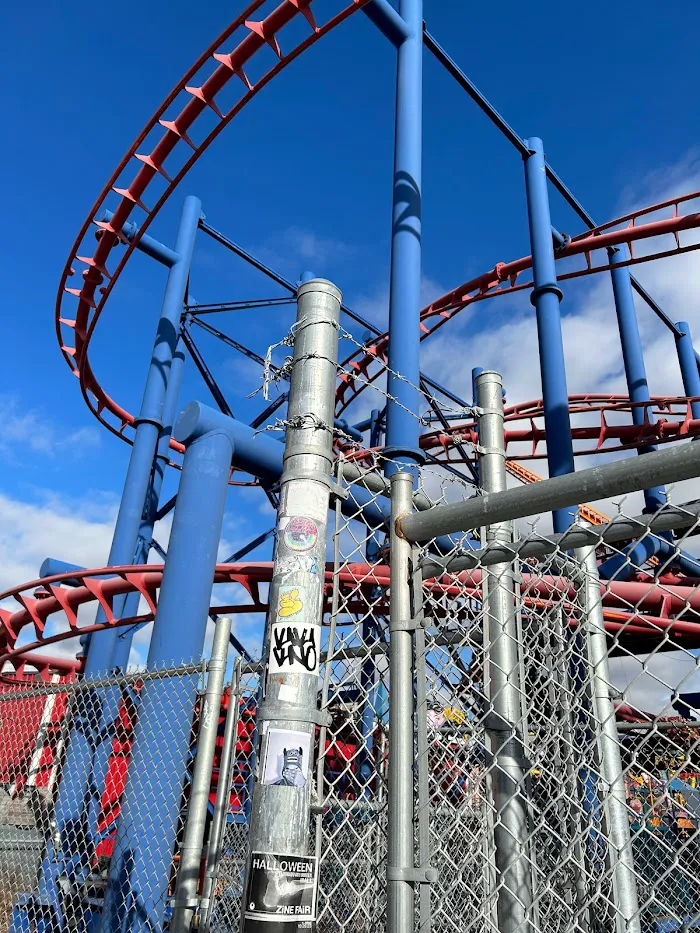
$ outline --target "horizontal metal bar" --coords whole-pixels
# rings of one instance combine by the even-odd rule
[[[79,691],[157,680],[202,673],[202,663],[195,663],[157,670],[134,672],[109,677],[97,678],[92,678],[61,684],[42,684],[35,687],[19,690],[0,693],[0,702],[14,701],[34,697],[47,696],[51,694],[73,693]],[[77,631],[76,636],[81,633]]]
[[[669,731],[673,729],[683,728],[700,729],[700,722],[688,721],[678,721],[661,720],[657,721],[636,723],[624,722],[617,722],[617,728],[618,732],[629,732],[642,730],[647,731]]]
[[[533,484],[477,497],[461,502],[438,506],[426,512],[404,516],[399,523],[401,533],[411,542],[427,541],[437,536],[467,531],[504,521],[509,521],[603,498],[630,493],[666,483],[673,483],[697,477],[700,473],[700,444],[689,443],[648,453],[641,457],[616,461],[573,473],[555,477]]]
[[[137,250],[149,256],[168,268],[172,267],[179,260],[179,254],[149,235],[145,233],[139,240],[136,246]],[[121,234],[128,242],[132,242],[138,233],[139,227],[137,223],[130,221],[122,225]],[[97,219],[102,222],[110,222],[114,216],[114,212],[105,209]]]
[[[563,533],[550,536],[531,535],[507,545],[493,544],[481,549],[441,559],[431,556],[421,563],[423,578],[428,579],[445,572],[454,573],[500,563],[511,562],[515,559],[539,558],[558,551],[565,551],[601,543],[609,544],[641,538],[644,534],[657,534],[693,525],[700,517],[700,500],[694,500],[679,506],[667,505],[654,514],[645,514],[630,518],[620,516],[610,522],[599,525],[575,525]]]

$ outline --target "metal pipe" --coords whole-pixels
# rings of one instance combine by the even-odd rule
[[[206,864],[200,901],[200,915],[199,928],[202,933],[208,933],[211,922],[214,888],[218,875],[226,830],[233,770],[236,764],[236,749],[240,711],[241,689],[241,657],[235,663],[233,680],[230,691],[225,725],[214,809],[208,839]]]
[[[373,22],[386,38],[398,47],[408,36],[408,28],[405,22],[389,3],[388,0],[371,0],[362,7],[365,15]]]
[[[251,811],[243,929],[256,929],[274,916],[274,893],[269,893],[267,906],[251,894],[277,855],[293,856],[309,894],[302,897],[302,912],[293,919],[314,922],[316,906],[311,897],[317,876],[317,862],[308,857],[315,729],[321,722],[317,701],[320,668],[324,576],[333,438],[332,432],[337,364],[338,328],[342,295],[335,285],[323,279],[312,279],[299,286],[285,448],[278,520],[277,548],[269,594],[268,658],[266,687],[258,718],[263,723],[260,752]]]
[[[397,521],[411,512],[413,478],[410,472],[398,471],[391,476],[392,494],[390,585],[391,592],[389,630],[389,678],[391,686],[389,697],[388,798],[387,853],[387,933],[411,933],[414,929],[414,836],[413,815],[414,776],[413,772],[414,746],[413,712],[414,708],[413,667],[413,646],[409,623],[412,618],[410,579],[411,545],[396,533]]]
[[[131,758],[111,863],[102,921],[103,933],[116,933],[125,926],[134,933],[161,933],[176,836],[181,793],[185,779],[192,713],[197,690],[197,675],[145,684],[141,694],[139,718],[135,730]],[[209,433],[183,415],[175,426],[175,437],[187,445],[147,664],[148,671],[166,666],[178,659],[190,660],[201,657],[222,524],[234,443],[225,418]],[[157,773],[159,793],[155,796],[145,792]],[[163,731],[163,718],[168,717],[168,731]],[[211,421],[203,416],[204,426]]]
[[[522,933],[529,928],[529,913],[532,901],[531,878],[526,848],[528,833],[528,815],[524,787],[527,772],[522,736],[521,696],[525,686],[521,681],[521,662],[517,631],[517,616],[512,563],[506,562],[485,570],[486,608],[488,615],[488,643],[485,647],[484,663],[489,669],[488,692],[489,707],[484,723],[494,761],[491,777],[495,819],[493,828],[496,864],[498,875],[497,910],[499,933]],[[501,494],[506,488],[505,451],[502,385],[500,375],[487,370],[476,377],[477,403],[483,413],[479,417],[480,442],[484,451],[479,456],[482,488],[489,494]],[[507,545],[512,539],[512,528],[508,522],[490,523],[486,531],[486,541]]]
[[[418,865],[422,872],[430,867],[430,770],[427,713],[428,709],[427,687],[428,683],[426,658],[427,652],[425,627],[417,626],[415,633],[415,692],[416,764],[417,806]],[[423,615],[423,594],[422,579],[419,564],[419,549],[414,545],[411,555],[411,564],[413,603],[412,608],[414,619]],[[419,933],[431,933],[431,885],[427,878],[419,887]]]
[[[400,0],[399,11],[409,33],[397,50],[397,66],[391,256],[389,298],[389,335],[387,389],[388,396],[386,442],[393,458],[410,464],[420,459],[418,410],[421,258],[421,208],[422,114],[422,0]],[[395,465],[388,464],[387,474],[396,469]]]
[[[615,543],[677,529],[686,528],[695,524],[700,517],[700,499],[677,506],[666,506],[661,512],[628,518],[620,516],[610,522],[596,526],[577,524],[563,534],[523,538],[505,546],[493,545],[454,557],[447,557],[442,560],[432,557],[422,563],[423,579],[431,578],[445,572],[455,573],[518,558],[522,560],[542,557],[557,551],[564,551],[590,544]]]
[[[185,199],[176,241],[177,261],[170,267],[139,415],[134,422],[135,434],[108,561],[109,566],[129,564],[133,558],[160,434],[164,426],[164,410],[168,381],[179,337],[180,323],[198,223],[201,216],[201,201],[191,196]],[[106,671],[111,663],[117,633],[113,629],[97,633],[92,637],[85,667],[85,677]]]
[[[143,234],[137,244],[135,248],[169,268],[175,265],[180,258],[177,250],[172,250],[149,235]],[[120,234],[130,243],[134,241],[139,229],[138,223],[132,221],[127,221],[122,227]],[[97,219],[102,222],[110,222],[114,216],[114,212],[105,209]]]
[[[562,293],[557,283],[543,145],[541,139],[533,137],[525,141],[529,153],[524,159],[526,189],[534,287],[530,299],[536,310],[545,427],[547,435],[547,459],[550,478],[574,472],[574,461],[560,311]],[[575,520],[576,509],[563,508],[553,511],[554,532],[562,532]]]
[[[197,198],[187,197],[184,203],[176,240],[177,261],[170,268],[148,372],[139,416],[134,423],[135,433],[108,560],[110,566],[130,564],[134,559],[144,510],[148,497],[159,434],[163,428],[166,392],[179,334],[179,323],[202,203]],[[70,735],[56,800],[54,815],[57,831],[48,843],[42,864],[36,900],[44,906],[58,903],[57,878],[67,876],[66,884],[79,886],[80,879],[89,868],[89,854],[67,851],[65,847],[76,849],[78,844],[64,828],[85,817],[82,811],[89,803],[88,791],[96,785],[91,776],[96,749],[100,743],[99,733],[104,696],[96,693]],[[91,634],[87,647],[84,677],[90,679],[106,673],[110,668],[117,639],[116,627]],[[95,622],[106,622],[104,610],[99,607]],[[56,846],[55,839],[64,840]]]
[[[567,475],[559,476],[526,486],[505,490],[496,496],[488,494],[461,502],[439,506],[429,511],[406,516],[401,522],[401,533],[411,541],[427,541],[437,536],[474,529],[494,522],[512,520],[554,509],[562,509],[571,505],[627,493],[658,483],[673,483],[700,476],[700,444],[684,444],[653,452],[643,457],[612,462]]]
[[[190,790],[184,836],[180,851],[180,857],[170,930],[174,933],[187,933],[191,926],[195,910],[198,905],[198,892],[201,863],[219,721],[232,619],[227,616],[217,616],[211,654],[207,669],[208,673],[206,691],[202,701],[197,740],[197,749]]]
[[[629,268],[613,265],[611,275],[615,306],[622,351],[626,379],[630,401],[637,404],[632,405],[632,420],[635,425],[643,425],[652,415],[647,404],[650,400],[650,396],[640,333],[635,309]],[[644,489],[645,506],[648,511],[656,511],[666,503],[666,494],[662,485]],[[610,262],[629,260],[629,249],[625,244],[608,250]],[[640,455],[650,452],[656,449],[653,445],[637,448]],[[697,377],[697,365],[695,367]]]
[[[696,359],[696,355],[689,325],[687,321],[680,321],[675,324],[679,332],[676,336],[676,345],[684,390],[687,397],[697,399],[690,404],[693,419],[700,418],[700,376]]]
[[[607,640],[603,615],[600,584],[594,546],[577,549],[576,554],[584,572],[583,592],[584,620],[596,723],[604,810],[606,817],[607,837],[610,854],[614,899],[613,903],[617,933],[641,933],[641,921],[635,875],[622,761],[611,688]]]

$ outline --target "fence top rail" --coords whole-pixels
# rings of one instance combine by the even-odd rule
[[[526,517],[612,496],[621,495],[656,486],[694,478],[700,475],[700,444],[688,443],[663,450],[651,452],[640,457],[607,463],[577,472],[548,479],[530,485],[482,495],[465,501],[438,506],[429,510],[401,517],[397,523],[399,533],[411,542],[425,542],[439,536],[468,531],[494,524]]]
[[[74,693],[78,691],[115,686],[122,686],[126,684],[165,679],[203,673],[203,663],[193,664],[185,664],[173,667],[147,671],[137,671],[103,677],[90,678],[78,681],[59,683],[38,683],[34,686],[26,686],[22,685],[22,689],[9,689],[0,693],[0,702],[20,700],[35,697],[42,697],[54,694]],[[8,688],[12,686],[11,682],[7,681]]]
[[[506,544],[495,542],[477,550],[460,552],[442,558],[427,554],[421,562],[422,579],[428,579],[443,573],[453,573],[501,563],[508,563],[517,559],[538,558],[559,551],[563,553],[580,547],[638,539],[646,535],[664,532],[694,525],[700,517],[700,500],[693,500],[680,505],[667,504],[656,513],[632,517],[618,516],[610,522],[595,526],[579,523],[573,525],[563,533],[547,536],[535,533]]]

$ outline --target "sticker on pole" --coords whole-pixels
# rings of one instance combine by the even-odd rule
[[[247,881],[243,933],[301,933],[315,930],[317,875],[317,859],[311,856],[285,855],[252,852]]]
[[[271,627],[269,665],[269,672],[274,674],[293,673],[318,673],[320,658],[319,644],[321,627],[294,621],[290,617],[289,621],[283,620],[275,622]]]
[[[299,787],[303,788],[307,784],[310,760],[310,735],[299,731],[272,728],[268,729],[262,783],[267,785]]]
[[[301,552],[307,551],[314,547],[318,539],[318,528],[316,523],[312,518],[301,516],[295,516],[280,519],[280,528],[283,532],[283,539],[286,546],[292,551]]]
[[[279,588],[277,600],[277,614],[278,620],[290,618],[301,622],[305,621],[306,615],[306,588],[302,585],[296,585],[292,586],[283,586]]]

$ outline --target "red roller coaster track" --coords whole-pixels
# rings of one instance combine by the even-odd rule
[[[78,381],[90,410],[112,433],[130,442],[134,416],[108,395],[95,376],[89,358],[90,342],[111,293],[140,239],[179,182],[219,134],[255,95],[304,51],[363,6],[366,0],[338,1],[336,14],[319,26],[314,17],[315,0],[285,0],[262,20],[253,18],[266,0],[254,0],[215,40],[175,86],[120,161],[82,225],[61,278],[56,311],[56,330],[62,353]],[[29,661],[41,672],[75,670],[76,662],[35,654],[37,648],[105,626],[148,621],[155,611],[162,567],[152,565],[95,569],[32,581],[0,594],[0,601],[13,598],[20,608],[15,611],[0,608],[0,659],[10,663],[20,675]],[[680,207],[700,195],[693,193],[627,214],[572,238],[557,254],[558,260],[584,257],[584,267],[562,272],[559,277],[567,279],[611,268],[606,255],[598,251],[624,243],[630,247],[629,265],[699,248],[700,243],[682,243],[680,233],[700,227],[700,213],[681,214]],[[700,595],[689,587],[641,582],[609,584],[603,594],[608,632],[649,643],[667,638],[670,630],[687,647],[700,646]],[[579,447],[577,453],[618,450],[652,442],[658,443],[700,433],[700,423],[692,419],[687,399],[654,398],[646,410],[660,417],[641,426],[608,424],[608,415],[631,410],[629,400],[621,396],[571,396],[571,413],[597,417],[599,423],[573,429],[576,441],[595,440],[594,447]],[[472,302],[531,288],[531,282],[517,280],[532,265],[530,256],[501,264],[434,301],[421,312],[421,339],[426,339]],[[385,370],[389,338],[384,333],[346,359],[336,401],[339,415]],[[541,458],[546,435],[536,421],[543,414],[540,401],[507,409],[507,443],[529,443],[530,454],[510,453],[514,460]],[[231,612],[262,612],[266,608],[259,598],[258,585],[270,579],[270,564],[245,563],[217,566],[215,583],[239,583],[250,595],[251,603],[224,608]],[[423,435],[422,448],[451,460],[454,445],[474,439],[473,424],[467,422]],[[149,613],[134,619],[115,619],[112,608],[115,595],[137,589],[147,602]],[[388,568],[358,565],[343,572],[341,585],[357,588],[388,582]],[[78,623],[78,607],[96,600],[108,616],[104,626],[85,626]],[[456,585],[452,579],[428,584],[444,591],[480,592],[480,575],[475,572]],[[527,597],[534,606],[548,600],[564,582],[539,580]],[[274,50],[278,61],[254,81],[250,77],[266,45]],[[308,25],[309,35],[294,44],[285,28],[301,15]],[[61,613],[67,621],[67,629],[47,636],[47,621]],[[204,112],[215,117],[215,125],[196,137],[195,124]],[[123,225],[136,213],[139,231],[128,243],[122,234]],[[234,102],[224,105],[223,88],[238,87]],[[33,641],[18,645],[19,634],[27,627],[33,630]],[[649,241],[652,252],[635,256],[636,242]],[[671,216],[643,223],[643,217],[666,210]],[[115,210],[109,223],[100,219],[108,203]],[[63,308],[68,295],[78,303],[74,311]],[[181,454],[183,447],[171,439],[172,451]],[[125,247],[122,257],[115,261],[115,247]],[[100,235],[96,242],[90,234],[95,225]],[[64,586],[78,577],[79,586]]]

